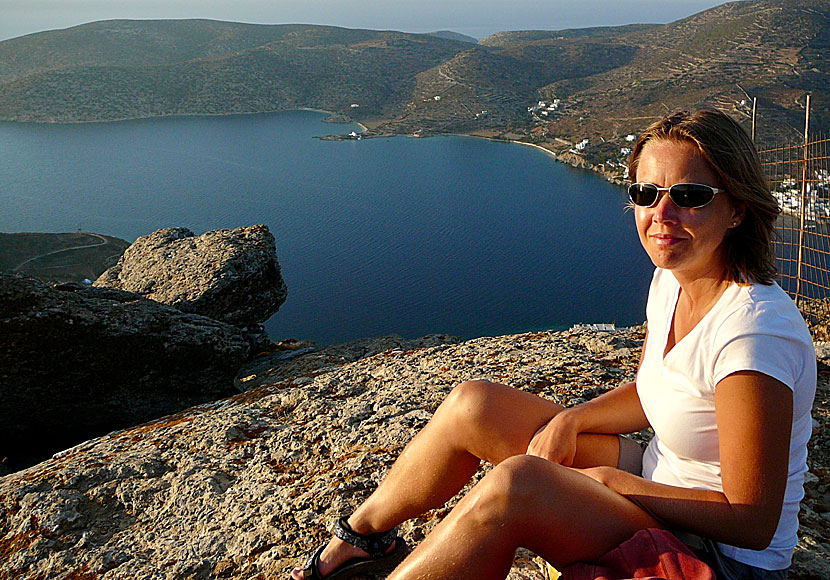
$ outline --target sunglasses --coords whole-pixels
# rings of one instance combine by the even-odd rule
[[[655,184],[638,182],[630,185],[628,189],[629,198],[634,205],[642,207],[650,207],[656,204],[661,192],[668,192],[670,198],[677,207],[690,209],[703,207],[711,202],[716,194],[725,192],[725,190],[712,187],[707,185],[694,183],[678,183],[668,187],[659,187]]]

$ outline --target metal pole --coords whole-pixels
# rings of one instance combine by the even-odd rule
[[[809,133],[810,101],[810,96],[808,93],[806,104],[803,164],[801,193],[800,214],[799,241],[798,248],[796,285],[795,303],[798,305],[800,301],[801,293],[803,262],[803,251],[806,221],[806,211],[808,180],[808,155]]]
[[[757,97],[753,97],[752,117],[751,134],[751,140],[755,143],[756,129],[756,115],[757,101]]]

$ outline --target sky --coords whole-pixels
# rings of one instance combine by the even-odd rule
[[[451,30],[479,38],[503,30],[560,29],[642,23],[664,23],[674,21],[723,3],[723,0],[379,0],[0,0],[0,40],[46,30],[69,27],[98,20],[113,19],[199,18],[268,24],[296,23],[333,25],[354,28],[394,30],[419,33],[440,30]]]

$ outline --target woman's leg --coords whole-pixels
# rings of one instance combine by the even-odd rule
[[[391,575],[389,580],[436,579],[503,579],[508,575],[517,547],[525,547],[559,567],[578,561],[592,561],[629,538],[638,530],[661,525],[635,504],[581,473],[536,457],[519,456],[508,459],[491,471],[452,511]]]
[[[532,394],[488,381],[473,381],[460,384],[448,396],[425,427],[407,446],[380,485],[349,519],[352,529],[361,534],[369,534],[388,530],[406,520],[442,505],[452,497],[472,478],[482,460],[497,464],[512,456],[525,453],[531,438],[538,428],[562,410],[561,406]],[[600,435],[580,435],[576,462],[577,466],[616,465],[619,444],[616,437]],[[334,537],[321,556],[320,571],[324,576],[347,559],[366,554]],[[295,570],[294,577],[299,578],[299,571]]]

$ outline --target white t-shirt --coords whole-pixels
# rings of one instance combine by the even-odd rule
[[[663,357],[680,287],[671,271],[657,269],[652,280],[647,305],[648,340],[636,382],[638,395],[655,435],[644,454],[643,475],[646,479],[675,486],[722,491],[718,436],[714,397],[717,383],[730,374],[744,370],[758,371],[772,377],[794,390],[794,402],[788,478],[781,518],[772,542],[765,550],[757,551],[719,544],[724,554],[738,561],[769,570],[788,568],[797,538],[799,502],[803,496],[803,482],[806,469],[807,445],[812,429],[811,409],[816,388],[816,357],[810,334],[794,303],[776,283],[770,286],[731,284],[705,317]]]

